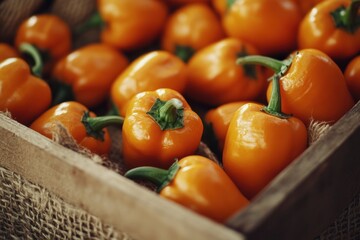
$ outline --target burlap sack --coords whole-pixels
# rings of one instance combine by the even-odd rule
[[[34,239],[38,240],[47,239],[57,239],[61,240],[66,239],[113,239],[132,240],[130,236],[123,232],[116,231],[113,227],[103,224],[101,220],[67,203],[60,198],[41,187],[28,181],[21,176],[4,168],[0,167],[0,239]]]

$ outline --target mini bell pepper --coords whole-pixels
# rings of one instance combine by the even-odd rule
[[[176,91],[171,89],[162,88],[155,91],[146,91],[138,94],[131,99],[128,105],[122,129],[123,155],[125,165],[129,168],[144,166],[150,166],[164,168],[168,168],[173,162],[175,158],[180,158],[194,153],[198,147],[200,143],[203,130],[203,125],[200,117],[194,112],[181,94]]]
[[[294,0],[237,0],[232,2],[231,6],[223,17],[223,26],[226,32],[229,37],[234,37],[254,45],[262,55],[269,55],[276,56],[286,54],[296,48],[296,42],[298,26],[302,18],[302,14],[299,7]]]
[[[348,60],[360,51],[360,17],[359,12],[360,0],[340,0],[336,1],[324,1],[315,6],[304,18],[299,26],[298,35],[298,45],[300,49],[310,48],[314,48],[324,52],[337,62],[344,60]]]
[[[299,119],[283,113],[281,110],[281,98],[279,82],[280,74],[275,74],[272,80],[274,86],[269,104],[266,107],[262,105],[254,103],[245,104],[236,111],[231,119],[225,141],[222,160],[224,169],[245,196],[250,199],[257,195],[272,179],[306,149],[307,145],[307,129],[303,122]]]
[[[168,15],[168,8],[163,1],[151,0],[99,0],[97,3],[97,8],[98,12],[93,15],[87,22],[78,29],[78,33],[82,33],[88,29],[93,28],[98,26],[102,27],[100,38],[103,43],[108,44],[119,49],[129,51],[144,47],[152,43],[159,36]]]
[[[263,93],[267,86],[264,72],[260,66],[253,66],[247,65],[241,66],[235,63],[238,57],[250,55],[258,53],[257,49],[250,44],[234,38],[228,38],[210,45],[196,53],[188,63],[188,79],[186,89],[186,93],[189,98],[203,104],[214,106],[218,106],[227,103],[236,101],[253,100]]]
[[[307,125],[313,120],[318,121],[324,121],[332,124],[342,117],[345,113],[353,107],[354,101],[348,89],[342,72],[336,63],[326,54],[316,49],[304,49],[290,55],[285,61],[279,61],[268,57],[256,56],[248,56],[241,60],[242,63],[247,63],[260,64],[271,68],[277,73],[281,73],[281,103],[284,111],[291,114],[299,118]],[[269,100],[272,90],[272,83],[270,83],[267,94]]]
[[[207,5],[198,3],[198,4],[193,3],[184,6],[176,10],[168,19],[165,25],[161,40],[162,49],[173,53],[185,62],[187,62],[196,51],[210,44],[220,40],[225,37],[225,34],[219,18],[211,7]]]
[[[302,12],[304,16],[312,10],[312,8],[313,8],[319,3],[325,0],[296,0],[296,1],[299,5]]]
[[[32,70],[36,76],[40,76],[45,73],[49,72],[55,62],[70,52],[71,46],[71,32],[69,26],[62,19],[55,15],[47,14],[42,14],[38,15],[35,15],[27,19],[21,24],[17,30],[15,38],[15,45],[19,50],[22,53],[26,55],[30,55],[31,61],[33,61]]]
[[[19,58],[8,58],[0,63],[0,111],[9,111],[15,120],[25,125],[29,125],[34,120],[48,108],[51,102],[51,92],[50,88],[46,82],[38,78],[31,75],[29,66],[25,61]]]
[[[55,80],[51,82],[55,86],[53,89],[54,95],[53,106],[65,101],[74,100],[81,103],[87,107],[90,108],[96,107],[109,97],[110,93],[110,89],[112,84],[120,73],[128,66],[128,60],[124,55],[116,49],[104,44],[98,43],[86,45],[72,52],[56,63],[52,72],[52,78]]]
[[[360,56],[356,56],[358,57],[353,58],[347,65],[345,69],[344,75],[348,88],[352,95],[355,101],[356,101],[360,100]]]
[[[120,74],[112,85],[111,90],[111,98],[114,104],[122,116],[126,113],[127,103],[133,96],[142,91],[151,91],[160,88],[171,88],[181,93],[184,91],[187,79],[187,68],[183,61],[182,61],[174,55],[165,51],[151,51],[137,58]]]
[[[193,155],[182,158],[176,162],[167,170],[151,167],[141,167],[130,170],[124,175],[131,179],[144,179],[152,182],[158,186],[159,195],[164,198],[179,204],[193,211],[210,218],[218,222],[223,223],[234,214],[247,206],[249,202],[237,188],[221,167],[209,159],[201,156]]]
[[[217,149],[218,149],[217,154],[222,153],[227,132],[230,122],[236,110],[248,102],[246,101],[241,101],[237,102],[232,102],[218,106],[218,107],[208,110],[205,114],[204,118],[205,122],[210,129],[208,130],[213,133],[216,140],[217,141],[216,146],[210,146]]]
[[[220,17],[224,16],[226,13],[228,9],[232,4],[235,0],[211,0],[212,7],[213,7]]]
[[[64,102],[49,109],[36,119],[29,127],[52,140],[57,131],[58,124],[61,124],[68,132],[71,137],[81,146],[89,150],[93,153],[102,156],[107,156],[109,153],[111,145],[111,140],[108,131],[105,127],[112,124],[122,124],[122,119],[113,120],[111,116],[107,117],[97,117],[94,113],[89,111],[85,106],[77,102],[72,101],[68,102]]]
[[[17,51],[13,47],[8,44],[4,43],[0,43],[0,62],[7,59],[8,58],[15,58],[19,57],[19,55]]]

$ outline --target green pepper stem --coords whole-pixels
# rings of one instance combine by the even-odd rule
[[[40,77],[42,76],[43,66],[43,61],[41,55],[39,51],[34,45],[27,43],[22,43],[19,47],[19,51],[30,56],[34,62],[33,66],[31,66],[31,70],[34,75],[38,77]]]
[[[160,119],[162,119],[167,122],[175,122],[177,118],[177,115],[176,110],[181,109],[183,106],[182,102],[179,99],[175,98],[171,98],[173,99],[168,100],[164,105],[160,107],[159,111],[159,115]]]
[[[170,129],[171,130],[180,128],[184,127],[183,117],[184,111],[183,104],[180,99],[175,98],[165,101],[163,101],[158,98],[155,102],[151,109],[146,113],[157,123],[161,130],[166,130]]]
[[[256,64],[264,66],[270,68],[275,72],[280,72],[282,69],[284,65],[284,62],[279,60],[274,59],[269,57],[257,55],[251,55],[249,56],[241,57],[236,60],[236,63],[239,64]]]
[[[267,107],[266,105],[262,110],[267,113],[274,116],[285,119],[291,117],[291,115],[284,114],[282,111],[281,106],[281,102],[280,85],[279,80],[280,82],[280,76],[277,74],[275,74],[272,78],[272,91],[271,96]]]
[[[105,23],[101,16],[99,12],[95,12],[91,17],[76,29],[75,30],[75,34],[78,35],[82,34],[87,31],[94,28],[102,28],[105,24]]]
[[[349,30],[350,28],[353,32],[358,27],[359,21],[358,11],[360,6],[360,0],[352,0],[350,5],[349,6],[346,10],[344,19],[346,27],[347,26],[349,26]]]
[[[188,62],[190,58],[191,58],[194,53],[195,52],[193,48],[189,47],[190,46],[177,45],[175,48],[175,55],[185,62]]]
[[[226,0],[226,9],[230,9],[233,4],[234,4],[236,0]]]
[[[107,127],[111,125],[118,125],[122,126],[123,122],[124,122],[124,118],[119,116],[106,116],[90,117],[89,112],[84,112],[84,114],[81,120],[85,127],[88,135],[100,140],[104,141],[104,135],[103,128]]]
[[[280,83],[279,82],[281,77],[286,73],[292,62],[293,56],[290,57],[282,61],[274,59],[269,57],[256,55],[248,56],[238,58],[236,62],[238,64],[258,64],[267,67],[271,68],[275,73],[272,78],[272,91],[270,100],[268,106],[264,107],[263,111],[274,116],[281,118],[289,118],[290,116],[282,112],[281,105]]]
[[[87,122],[91,127],[94,131],[98,131],[102,129],[111,125],[122,125],[124,120],[124,118],[119,116],[100,116],[98,117],[91,117],[87,118]]]
[[[352,0],[349,6],[347,7],[346,7],[342,5],[330,13],[333,19],[336,28],[341,28],[350,33],[352,33],[356,31],[360,24],[360,18],[358,14],[358,12],[360,5],[360,0]]]
[[[157,189],[157,192],[159,192],[171,182],[174,178],[178,171],[179,171],[180,167],[177,160],[175,160],[171,167],[167,170],[159,168],[147,166],[139,167],[130,170],[125,173],[124,176],[130,179],[137,180],[146,180],[151,182],[156,185]]]

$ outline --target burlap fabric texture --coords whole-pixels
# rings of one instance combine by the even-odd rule
[[[115,230],[113,227],[103,224],[101,220],[80,209],[74,207],[48,191],[41,187],[28,181],[21,176],[4,168],[0,167],[0,239],[35,239],[39,240],[44,239],[119,239],[128,240],[132,239],[129,235]]]

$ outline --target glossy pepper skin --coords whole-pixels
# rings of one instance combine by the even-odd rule
[[[4,111],[8,110],[13,118],[17,121],[25,125],[29,125],[34,120],[48,108],[51,102],[51,90],[47,83],[41,79],[31,75],[29,66],[25,61],[19,58],[8,58],[0,63],[0,110]]]
[[[55,62],[69,53],[71,48],[71,32],[69,27],[62,19],[57,16],[49,14],[42,14],[38,15],[35,15],[27,19],[21,24],[17,30],[15,38],[15,46],[22,51],[24,51],[21,48],[22,44],[29,44],[33,46],[43,53],[47,55],[47,59],[42,59],[42,64],[46,65],[43,71],[49,71],[49,70]]]
[[[344,75],[348,88],[356,102],[360,99],[360,56],[356,56],[358,57],[353,58],[347,65],[345,69]]]
[[[205,117],[205,122],[210,125],[213,131],[218,142],[218,146],[221,153],[223,149],[226,136],[229,125],[232,118],[237,109],[238,109],[245,104],[249,102],[245,101],[240,101],[238,102],[232,102],[225,104],[221,105],[206,112]]]
[[[221,16],[225,15],[225,14],[230,6],[231,6],[233,1],[225,0],[211,0],[211,4],[212,6],[215,10],[219,16]]]
[[[227,38],[210,45],[197,52],[188,63],[188,81],[186,87],[186,93],[190,99],[207,105],[216,106],[235,101],[253,100],[260,95],[267,86],[267,82],[265,78],[264,72],[259,66],[241,65],[236,64],[236,59],[241,56],[257,54],[258,50],[250,44],[234,38]]]
[[[235,0],[229,8],[227,12],[223,17],[223,26],[228,36],[237,38],[252,44],[259,50],[260,54],[270,56],[286,54],[296,48],[297,29],[302,17],[302,16],[299,6],[292,0]]]
[[[128,168],[132,168],[142,166],[151,166],[163,168],[168,168],[173,162],[175,158],[180,158],[194,153],[199,146],[203,130],[203,125],[200,117],[194,112],[181,94],[176,91],[171,89],[162,88],[155,91],[148,91],[140,93],[133,97],[129,103],[124,121],[122,130],[123,154],[125,164]],[[155,104],[162,104],[161,106]]]
[[[335,61],[347,60],[360,51],[360,31],[359,24],[356,19],[360,17],[357,9],[360,5],[360,1],[353,1],[352,7],[354,12],[354,21],[351,17],[352,15],[351,11],[347,12],[347,7],[348,9],[352,1],[348,0],[328,0],[320,3],[313,8],[304,18],[299,26],[298,35],[298,43],[299,49],[314,48],[319,50],[327,54]]]
[[[310,13],[311,9],[321,2],[326,1],[328,0],[296,0],[296,1],[299,5],[303,14],[304,15],[306,15],[309,11]]]
[[[222,160],[225,171],[233,180],[246,197],[250,199],[260,192],[274,177],[304,151],[307,145],[307,130],[303,123],[298,119],[293,117],[284,119],[264,113],[261,109],[265,106],[253,103],[249,103],[244,105],[235,112],[229,126],[225,142]]]
[[[4,43],[0,43],[0,62],[7,59],[8,58],[15,58],[19,57],[19,55],[17,51],[11,46],[8,44]]]
[[[101,33],[101,41],[117,48],[124,50],[132,50],[143,47],[150,44],[159,36],[168,15],[168,8],[162,1],[154,0],[105,0],[98,0],[98,10],[102,20],[104,23],[104,27]]]
[[[209,159],[202,156],[192,155],[183,158],[173,164],[169,170],[159,169],[146,167],[142,167],[128,171],[125,176],[132,179],[147,179],[153,182],[159,186],[158,191],[160,196],[171,201],[175,202],[215,221],[223,223],[234,214],[247,206],[249,202],[237,188],[236,186],[226,174],[221,167]],[[147,178],[146,173],[153,172],[157,177]]]
[[[30,126],[30,128],[51,139],[52,139],[57,131],[58,124],[61,124],[68,132],[71,137],[81,146],[91,151],[92,153],[105,156],[109,153],[111,145],[111,140],[107,129],[102,129],[99,136],[91,135],[82,121],[85,113],[88,113],[91,118],[96,116],[93,112],[89,112],[87,108],[83,105],[77,102],[70,101],[68,102],[64,102],[49,109],[36,119]]]
[[[74,100],[81,103],[89,108],[96,107],[109,97],[111,86],[117,77],[128,65],[128,60],[123,54],[113,47],[100,43],[87,45],[72,52],[56,63],[52,72],[52,76],[55,80],[54,84],[60,85],[59,88],[54,90],[56,93],[54,101],[55,105],[65,101]]]
[[[304,49],[294,53],[290,66],[280,80],[283,111],[292,114],[301,119],[307,126],[312,119],[316,121],[324,121],[332,124],[342,117],[348,111],[353,107],[354,101],[348,89],[342,72],[338,66],[331,58],[321,51],[314,49]],[[272,87],[272,83],[270,83],[267,94],[269,100]]]
[[[279,80],[283,71],[276,71],[272,79],[274,87],[272,91],[270,100],[267,106],[255,103],[248,103],[239,108],[234,114],[229,125],[225,141],[222,159],[224,170],[236,184],[240,190],[247,198],[251,199],[255,196],[281,171],[306,149],[307,145],[307,129],[303,122],[297,118],[282,112],[280,85]],[[243,63],[239,58],[238,63]]]
[[[179,57],[186,62],[190,59],[194,52],[225,37],[225,35],[220,20],[213,9],[208,5],[197,3],[199,4],[188,4],[176,10],[168,19],[166,25],[165,23],[164,31],[161,38],[161,45],[163,49],[172,53]]]
[[[164,51],[151,51],[143,55],[136,59],[120,74],[112,85],[111,90],[111,97],[113,102],[118,109],[122,116],[124,116],[126,111],[128,101],[139,92],[155,90],[159,88],[171,88],[182,94],[185,88],[187,80],[187,67],[183,61],[171,53]]]

